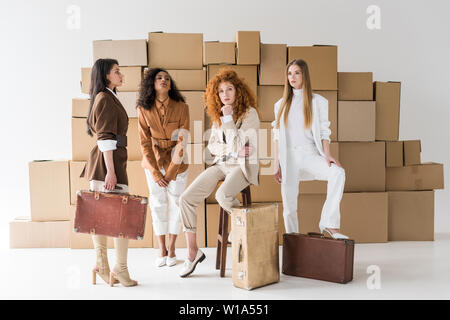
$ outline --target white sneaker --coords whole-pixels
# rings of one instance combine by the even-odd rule
[[[166,265],[167,256],[163,256],[165,257],[158,257],[155,261],[155,266],[157,267],[161,267],[165,265]]]
[[[177,257],[176,256],[172,257],[167,256],[166,263],[166,265],[170,267],[176,265],[177,259]]]
[[[180,277],[186,277],[192,273],[195,269],[196,265],[200,262],[201,262],[205,259],[205,255],[199,248],[198,250],[195,258],[192,262],[187,259],[185,260],[182,268],[180,272],[179,273]]]

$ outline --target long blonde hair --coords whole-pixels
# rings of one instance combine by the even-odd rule
[[[290,109],[292,101],[293,93],[292,87],[289,82],[288,77],[288,72],[291,65],[295,64],[301,69],[302,75],[302,85],[303,101],[304,123],[304,127],[307,129],[311,128],[312,124],[312,90],[309,71],[307,63],[301,59],[295,59],[290,61],[286,67],[285,74],[286,75],[283,95],[281,105],[278,112],[277,117],[276,128],[279,128],[280,120],[282,114],[284,113],[284,124],[286,128],[288,124],[288,116]]]

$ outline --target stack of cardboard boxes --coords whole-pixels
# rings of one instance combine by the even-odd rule
[[[190,106],[191,134],[188,149],[189,168],[188,185],[207,167],[205,160],[209,157],[205,132],[211,125],[205,111],[203,96],[208,81],[223,67],[231,67],[245,80],[256,96],[261,118],[258,147],[261,171],[259,186],[251,186],[253,203],[275,202],[279,204],[280,244],[284,230],[281,188],[273,179],[274,165],[272,122],[275,118],[273,104],[282,97],[285,83],[285,69],[287,62],[295,58],[305,59],[309,66],[313,91],[328,99],[331,134],[331,153],[342,165],[346,172],[346,182],[341,205],[341,232],[360,243],[394,240],[434,240],[434,189],[443,189],[443,165],[434,163],[422,164],[420,160],[420,140],[399,141],[400,82],[373,82],[372,72],[337,72],[337,47],[329,45],[299,46],[261,43],[259,31],[237,31],[233,42],[203,41],[203,34],[191,34],[150,32],[147,40],[103,40],[93,42],[93,58],[116,58],[125,77],[123,86],[118,88],[118,95],[130,118],[128,134],[128,169],[130,193],[149,196],[145,175],[140,163],[142,157],[139,144],[136,107],[140,82],[145,73],[144,67],[167,69]],[[72,99],[72,161],[36,161],[30,163],[31,220],[19,218],[11,223],[11,247],[53,247],[92,248],[92,242],[89,235],[77,234],[72,231],[77,189],[89,189],[88,182],[79,176],[96,141],[85,132],[90,99]],[[300,232],[316,232],[327,190],[327,181],[308,181],[299,183],[298,211]],[[217,239],[219,206],[215,201],[215,190],[198,209],[198,242],[200,246],[216,247]],[[131,241],[131,247],[159,247],[153,232],[150,207],[148,211],[145,239],[141,241]],[[81,91],[88,94],[91,68],[81,68]],[[175,246],[186,247],[184,234],[180,233]]]

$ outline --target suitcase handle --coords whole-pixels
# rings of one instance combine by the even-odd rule
[[[308,232],[307,235],[313,237],[325,238],[323,237],[325,236],[321,233],[312,232]]]
[[[242,240],[240,240],[238,250],[238,263],[241,263],[242,261]]]

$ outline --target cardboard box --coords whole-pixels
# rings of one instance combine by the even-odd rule
[[[315,90],[338,90],[337,81],[337,46],[329,46],[315,45],[313,46],[296,46],[288,47],[288,61],[295,59],[302,59],[306,61],[308,65],[311,79],[312,89]]]
[[[284,86],[286,78],[286,72],[285,72],[287,61],[287,44],[261,44],[261,61],[259,69],[259,85],[279,85]]]
[[[121,73],[123,74],[123,81],[121,86],[116,88],[118,92],[127,92],[138,91],[142,80],[143,72],[142,67],[126,67],[120,66],[119,68]],[[89,94],[91,79],[91,72],[92,68],[82,68],[82,76],[81,87],[83,93]]]
[[[100,58],[110,58],[118,60],[120,66],[147,66],[147,41],[144,39],[140,39],[138,40],[99,40],[93,41],[93,62]]]
[[[76,205],[77,198],[76,193],[79,190],[89,190],[90,187],[89,182],[85,177],[80,177],[80,175],[86,165],[86,161],[70,161],[70,205]]]
[[[385,142],[346,142],[344,143],[339,143],[339,160],[344,169],[345,169],[346,177],[344,192],[384,192],[386,188],[385,147]]]
[[[141,161],[127,161],[127,172],[128,178],[129,194],[137,195],[145,197],[149,197],[149,193],[148,186],[144,169],[141,165]]]
[[[260,121],[275,121],[274,107],[275,103],[283,97],[284,86],[263,85],[265,86],[257,86],[257,91],[258,105],[260,112],[261,116]]]
[[[29,220],[27,217],[17,218],[13,221],[9,223],[10,239],[10,248],[69,248],[69,227],[70,221],[53,221],[37,222]]]
[[[72,118],[72,160],[77,161],[87,161],[89,156],[90,152],[96,143],[96,138],[95,133],[93,137],[92,137],[87,134],[87,127],[86,118]]]
[[[137,101],[139,97],[139,92],[117,92],[117,95],[119,100],[126,111],[129,118],[136,118],[138,117],[137,112]]]
[[[176,84],[178,90],[193,90],[191,91],[206,90],[206,70],[167,70],[170,75]]]
[[[317,90],[312,92],[322,96],[328,100],[328,119],[330,122],[330,127],[331,133],[330,137],[331,141],[337,141],[338,139],[338,108],[337,95],[337,91],[324,91]]]
[[[339,125],[338,130],[338,141],[375,141],[375,102],[371,101],[338,101],[338,121]]]
[[[148,35],[148,64],[149,68],[162,68],[167,70],[171,69],[175,70],[180,69],[197,69],[201,70],[203,67],[203,34],[199,33],[173,33],[151,32]],[[181,49],[182,54],[179,53]]]
[[[33,161],[29,163],[30,209],[31,207],[31,221],[44,221],[69,220],[70,191],[69,180],[69,161]]]
[[[258,134],[258,159],[274,159],[275,155],[273,154],[274,150],[274,143],[272,127],[272,122],[260,122],[260,128]]]
[[[134,92],[139,91],[140,87],[143,77],[143,68],[141,67],[120,67],[120,71],[123,75],[124,76],[122,84],[120,87],[116,87],[119,92]]]
[[[91,81],[91,68],[81,68],[81,81],[80,83],[81,87],[81,91],[82,93],[89,94]]]
[[[422,164],[421,163],[421,144],[420,140],[406,140],[408,141],[403,141],[403,145],[404,163],[405,166]]]
[[[189,106],[190,126],[190,135],[191,133],[190,142],[193,143],[203,143],[204,133],[205,108],[203,97],[204,91],[182,91],[181,93],[185,98],[186,102]]]
[[[236,61],[238,65],[256,65],[260,64],[260,31],[237,31],[235,35],[236,49]]]
[[[87,118],[89,110],[90,103],[90,99],[85,99],[75,98],[73,99],[72,100],[72,117],[75,118]]]
[[[376,193],[344,193],[341,203],[340,233],[347,235],[357,243],[376,243],[388,241],[388,194],[384,192]],[[323,194],[303,194],[299,197],[298,204],[299,232],[305,234],[309,232],[320,232],[319,227],[319,223],[324,202],[327,196]]]
[[[218,73],[220,69],[228,67],[234,70],[238,75],[240,77],[247,83],[255,96],[256,99],[257,95],[257,66],[232,65],[208,65],[208,70],[207,74],[208,78],[208,82]]]
[[[402,167],[403,165],[403,142],[401,141],[389,141],[391,142],[386,142],[386,167]]]
[[[444,189],[444,175],[443,164],[435,163],[425,163],[418,165],[390,168],[386,168],[386,191],[416,191],[425,190]]]
[[[374,94],[376,102],[376,140],[397,141],[399,137],[399,126],[400,104],[400,92],[401,82],[374,82]]]
[[[434,241],[434,191],[410,191],[408,192],[388,192],[389,198],[389,220],[388,227],[389,231],[388,236],[389,241]]]
[[[235,42],[230,42],[208,41],[203,42],[203,65],[218,64],[235,64],[236,62],[235,52],[236,44]]]
[[[87,161],[92,148],[96,145],[96,136],[91,137],[87,133],[86,119],[82,118],[72,118],[72,161]],[[127,133],[127,138],[128,144],[127,149],[129,161],[137,160],[141,160],[142,158],[138,134],[138,118],[129,118],[129,125]]]
[[[338,101],[350,100],[365,101],[363,100],[373,101],[373,76],[372,72],[338,72]]]

